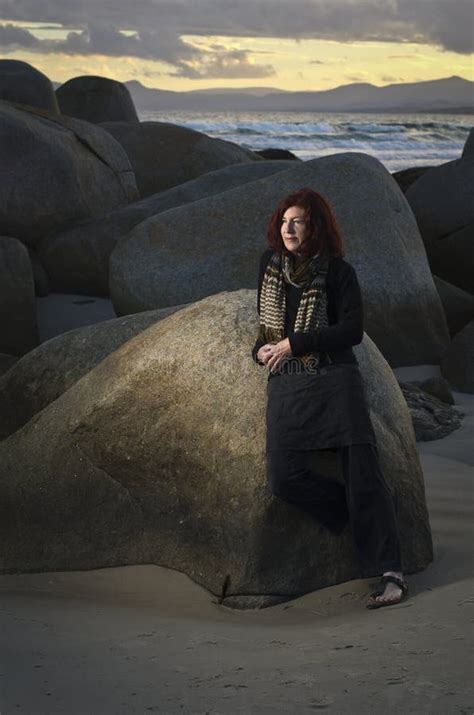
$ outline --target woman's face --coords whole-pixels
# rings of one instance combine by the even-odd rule
[[[296,206],[292,206],[286,210],[282,217],[281,230],[281,236],[286,249],[294,255],[301,255],[301,249],[307,235],[307,230],[305,218],[305,212],[303,208]]]

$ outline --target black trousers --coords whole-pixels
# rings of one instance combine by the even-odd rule
[[[277,450],[267,452],[267,473],[269,486],[273,494],[297,506],[312,516],[325,527],[336,533],[340,533],[349,521],[357,553],[362,577],[371,577],[387,571],[401,571],[402,567],[399,535],[392,497],[381,470],[376,447],[372,444],[356,444],[337,448],[337,454],[344,483],[315,472],[308,465],[311,452],[292,450]]]

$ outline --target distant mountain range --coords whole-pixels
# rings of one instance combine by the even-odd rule
[[[449,78],[413,83],[395,84],[379,87],[366,83],[354,83],[323,91],[294,92],[265,87],[240,89],[222,88],[178,92],[147,88],[138,81],[131,81],[126,84],[139,111],[164,111],[181,110],[204,111],[226,111],[351,112],[433,112],[474,113],[474,82],[454,76]]]

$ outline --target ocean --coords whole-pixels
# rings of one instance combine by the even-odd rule
[[[299,158],[306,160],[347,151],[361,152],[374,156],[391,172],[415,166],[436,165],[459,158],[470,130],[474,123],[474,115],[438,114],[312,113],[308,112],[293,114],[286,112],[199,112],[174,111],[170,112],[139,112],[140,120],[145,121],[149,120],[169,122],[200,131],[210,136],[230,141],[254,150],[273,147],[291,150]]]

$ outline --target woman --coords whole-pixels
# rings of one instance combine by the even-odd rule
[[[381,472],[362,379],[352,346],[361,342],[363,335],[363,317],[361,293],[354,268],[344,260],[341,235],[329,204],[322,196],[310,189],[301,189],[288,195],[280,202],[270,220],[267,232],[268,249],[261,257],[258,292],[259,334],[253,350],[253,358],[268,369],[267,438],[267,468],[269,485],[274,494],[308,512],[334,533],[340,533],[349,520],[359,560],[362,578],[382,574],[380,584],[367,603],[368,609],[398,604],[408,591],[403,578],[399,538],[391,495]],[[345,486],[312,472],[306,463],[312,450],[330,448],[337,451]]]

